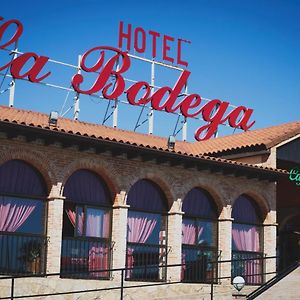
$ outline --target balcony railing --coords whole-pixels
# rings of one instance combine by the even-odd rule
[[[214,249],[207,249],[191,245],[182,245],[182,261],[183,265],[182,268],[181,279],[183,282],[200,283],[211,283],[211,281],[216,282],[217,278],[217,270],[218,265],[210,262],[217,261],[218,257],[218,251]]]
[[[0,232],[0,274],[13,274],[17,275],[30,274],[41,274],[41,275],[45,272],[46,254],[47,238],[44,236],[30,234],[9,232]]]
[[[101,279],[110,279],[110,272],[106,270],[110,269],[112,243],[109,241],[103,239],[79,237],[73,238],[69,238],[64,237],[62,243],[61,266],[61,277],[74,278]]]
[[[236,251],[232,251],[232,278],[238,276],[242,276],[245,280],[246,285],[259,285],[264,282],[264,278],[262,274],[264,273],[264,266],[263,261],[264,257],[263,253],[257,252]]]
[[[171,281],[167,280],[163,282],[146,282],[142,284],[135,284],[131,282],[125,283],[126,275],[129,270],[128,268],[115,268],[113,269],[105,270],[113,275],[118,274],[115,279],[119,278],[119,282],[116,281],[112,284],[103,286],[99,285],[97,288],[93,287],[88,288],[87,286],[80,281],[78,286],[74,289],[69,288],[67,284],[64,290],[58,291],[54,289],[53,291],[41,290],[22,296],[28,298],[33,298],[54,299],[58,296],[66,295],[66,297],[80,298],[81,293],[88,297],[93,298],[91,293],[97,292],[98,297],[105,299],[109,298],[109,291],[114,291],[113,299],[125,299],[125,291],[127,291],[126,299],[131,296],[134,297],[134,294],[133,287],[141,289],[148,287],[155,289],[156,284],[160,290],[164,285],[167,289],[169,285],[178,284],[178,281]],[[8,292],[3,291],[2,297],[0,299],[20,299],[19,293],[15,297],[15,290],[21,291],[24,281],[19,278],[33,278],[37,276],[33,274],[17,276],[16,275],[10,276],[0,276],[0,286],[2,280],[10,281],[10,284],[5,282],[5,285],[9,286],[9,289],[4,289]],[[217,296],[218,293],[216,288],[214,288],[214,282],[222,282],[223,280],[234,279],[230,276],[219,276],[215,281],[214,277],[210,284],[210,299],[214,298],[218,299],[218,297],[214,297],[214,293]],[[183,264],[174,264],[170,265],[164,265],[158,268],[167,269],[172,273],[175,267],[177,270],[183,267]],[[218,260],[210,262],[210,263],[219,265],[219,269],[221,269],[223,264],[231,264],[237,261],[227,260]],[[278,260],[278,257],[274,256],[263,257],[264,262],[270,261],[270,262]],[[276,276],[276,270],[274,269],[266,273],[260,274],[261,276],[268,275]],[[52,277],[61,275],[61,273],[46,273],[45,276],[50,279]],[[120,293],[120,298],[115,293],[118,289]],[[292,270],[287,270],[287,274]],[[253,299],[252,295],[249,299]],[[243,258],[241,261],[245,261]],[[133,294],[130,294],[132,290]]]
[[[127,243],[126,267],[128,268],[126,272],[126,280],[145,281],[162,281],[166,280],[166,268],[163,267],[167,265],[168,246],[162,245],[156,245],[133,243]]]

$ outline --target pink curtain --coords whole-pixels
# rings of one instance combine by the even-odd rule
[[[145,213],[130,211],[127,220],[127,241],[134,243],[145,243],[153,231],[157,223],[158,214]],[[134,248],[127,248],[127,267],[132,268],[134,264],[134,256],[133,258]],[[132,273],[132,269],[127,271],[126,278],[130,278]]]
[[[73,209],[69,208],[68,208],[65,210],[70,221],[74,228],[76,223],[76,232],[80,237],[83,233],[83,228],[84,216],[82,208],[78,209],[77,216],[77,225],[76,222],[76,213]]]
[[[260,250],[259,235],[259,231],[257,227],[253,225],[233,224],[232,235],[233,241],[235,246],[238,251],[259,252]],[[261,275],[253,276],[248,276],[254,274],[259,274],[261,271],[261,265],[260,260],[250,260],[244,262],[245,269],[243,275],[247,276],[247,284],[257,284],[261,283]]]
[[[87,222],[86,225],[86,236],[97,237],[108,238],[109,236],[110,215],[109,212],[98,209],[92,208],[87,208],[86,213]]]
[[[242,251],[259,252],[260,249],[259,244],[259,232],[256,226],[238,224],[234,224],[232,231],[232,238],[237,250]]]
[[[183,244],[194,245],[198,242],[202,233],[203,233],[204,227],[196,226],[194,220],[190,220],[184,219],[182,225],[182,242]],[[196,233],[198,230],[198,236],[196,240]]]
[[[89,256],[88,265],[89,271],[92,271],[105,270],[109,269],[109,248],[105,247],[100,247],[96,244],[93,244],[89,251]],[[92,277],[106,277],[110,276],[108,271],[103,271],[105,272],[91,272],[90,275]]]
[[[128,242],[137,243],[145,243],[146,241],[149,237],[154,229],[156,224],[157,224],[157,215],[151,214],[147,214],[136,212],[130,212],[130,215],[127,220],[127,227],[128,225],[127,236]]]
[[[71,209],[67,209],[65,210],[68,217],[70,221],[73,226],[74,227],[75,227],[76,219],[76,212]]]
[[[0,197],[0,231],[4,231],[15,232],[28,218],[35,209],[36,205],[33,201],[28,201],[20,199],[14,198],[5,199],[5,197]]]
[[[182,226],[182,243],[185,244],[194,245],[196,241],[196,228],[195,224],[192,223],[190,224],[183,223]]]

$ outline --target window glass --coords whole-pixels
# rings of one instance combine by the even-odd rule
[[[217,218],[217,210],[210,194],[204,190],[197,188],[193,188],[193,189],[189,191],[189,192],[184,199],[182,209],[186,216],[191,216],[200,218],[215,219]]]
[[[109,230],[109,213],[106,211],[101,209],[95,208],[90,208],[90,207],[86,209],[86,236],[95,237],[108,238]]]
[[[215,222],[209,221],[198,220],[197,222],[198,232],[198,245],[205,246],[203,247],[215,246],[216,244],[216,237],[217,239],[216,230],[217,225]]]
[[[46,196],[47,192],[46,186],[42,177],[38,171],[30,165],[23,161],[19,160],[10,160],[1,165],[0,166],[0,193],[5,194],[3,193],[17,195],[35,196],[42,197]]]
[[[42,201],[30,199],[4,196],[0,196],[0,231],[16,232],[25,233],[42,234],[44,230],[43,222],[44,208],[44,204]]]
[[[81,169],[73,173],[68,179],[65,185],[64,190],[64,195],[68,201],[72,201],[74,203],[81,203],[93,205],[106,206],[111,206],[110,196],[106,185],[104,181],[95,173],[89,170]]]
[[[232,250],[235,251],[259,252],[260,252],[260,229],[262,229],[258,226],[253,225],[249,224],[243,224],[233,223],[232,226]]]
[[[84,227],[83,229],[84,223],[84,216],[83,207],[79,206],[77,206],[76,209],[76,229],[75,231],[77,236],[83,236],[84,234]]]
[[[190,245],[199,245],[205,247],[210,247],[216,245],[217,235],[217,225],[215,222],[206,220],[187,218],[183,218],[182,235],[182,243]]]
[[[127,226],[127,238],[128,242],[137,243],[158,244],[160,239],[160,235],[162,223],[162,216],[159,214],[150,213],[134,211],[128,211]]]
[[[157,212],[159,213],[168,211],[167,202],[164,195],[159,186],[152,182],[153,181],[142,179],[144,180],[140,180],[133,185],[128,194],[127,200],[127,204],[133,209],[153,212]]]
[[[241,195],[235,202],[233,206],[232,212],[232,216],[234,220],[234,222],[243,223],[257,224],[262,222],[261,214],[259,209],[256,203],[251,199],[244,195]]]
[[[78,206],[68,204],[65,209],[64,226],[64,233],[68,236],[82,236],[104,238],[109,238],[110,228],[110,211],[106,209],[92,207]]]

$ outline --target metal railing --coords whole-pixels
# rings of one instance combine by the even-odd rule
[[[0,232],[0,274],[14,274],[18,275],[23,274],[37,274],[42,275],[45,271],[46,258],[47,242],[47,237],[39,235],[21,233],[9,232]]]
[[[83,288],[80,289],[80,284],[77,290],[67,291],[59,291],[37,294],[15,295],[15,287],[18,282],[16,279],[21,278],[24,285],[24,278],[40,277],[39,275],[35,274],[8,276],[0,277],[0,280],[11,280],[10,295],[0,297],[0,300],[9,299],[11,300],[16,299],[29,299],[37,297],[42,297],[50,299],[55,299],[54,296],[87,293],[100,292],[115,291],[119,290],[120,294],[119,295],[121,300],[124,300],[124,291],[128,289],[168,285],[179,284],[185,284],[180,280],[173,280],[158,282],[130,282],[126,281],[126,273],[134,268],[114,268],[116,269],[98,270],[89,271],[94,273],[103,272],[109,272],[114,278],[115,274],[120,275],[120,281],[118,282],[112,281],[110,287],[89,289]],[[216,278],[211,277],[210,288],[210,299],[214,299],[214,285],[220,283],[224,279],[232,279],[232,276],[219,276]],[[222,268],[222,264],[231,264],[238,261],[249,261],[254,259],[243,259],[239,260],[233,260],[211,261],[209,263],[218,265],[218,268]],[[169,270],[173,268],[183,268],[185,264],[172,264],[158,267]],[[275,275],[277,271],[260,274],[256,274],[246,275],[246,277],[261,275]],[[61,273],[48,273],[43,275],[47,276],[47,280],[54,276],[61,276]],[[276,255],[271,257],[263,257],[262,260],[265,261],[269,259],[277,259]],[[71,277],[76,277],[76,272],[71,272],[67,275],[75,275]],[[143,269],[145,266],[135,266],[134,269],[139,268]],[[148,266],[149,269],[153,268],[157,269],[157,266]],[[100,278],[94,277],[98,280]]]
[[[264,272],[264,254],[259,252],[236,251],[232,251],[232,258],[233,262],[231,266],[232,270],[232,278],[237,276],[241,276],[245,278],[245,283],[248,285],[260,285],[265,281],[263,276]],[[258,273],[260,275],[254,275]]]
[[[300,266],[300,264],[299,262],[295,262],[295,263],[288,267],[284,270],[280,272],[275,276],[268,281],[266,282],[257,289],[250,293],[246,298],[248,300],[252,300],[254,299],[270,288],[274,285],[279,281],[285,277],[296,269]]]
[[[164,245],[157,245],[134,243],[127,243],[126,260],[126,266],[128,269],[126,273],[126,280],[145,281],[162,281],[166,280],[167,273],[167,269],[165,267],[167,264],[168,247]]]
[[[218,261],[219,254],[217,250],[213,249],[197,247],[190,245],[182,245],[182,262],[183,264],[181,274],[181,278],[183,282],[198,283],[210,283],[214,277],[216,284],[218,265],[210,262]]]
[[[104,239],[80,237],[64,237],[62,241],[61,268],[61,277],[70,278],[102,279],[106,279],[110,278],[110,272],[106,270],[110,269],[112,248],[112,243]]]

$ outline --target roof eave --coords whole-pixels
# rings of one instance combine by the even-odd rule
[[[69,143],[73,141],[80,144],[92,144],[104,150],[98,152],[103,152],[109,150],[122,153],[127,153],[129,156],[134,157],[140,155],[150,155],[158,159],[165,159],[176,165],[181,160],[186,167],[195,167],[199,170],[209,170],[213,172],[221,173],[226,175],[231,174],[235,176],[245,176],[249,178],[256,178],[263,180],[275,181],[282,176],[287,176],[286,172],[249,165],[247,165],[240,163],[221,160],[213,157],[207,157],[185,153],[176,152],[174,151],[147,147],[135,144],[121,142],[114,140],[104,139],[60,131],[48,128],[32,126],[5,121],[0,121],[0,127],[12,135],[19,135],[21,133],[28,136],[29,140],[45,137],[47,144],[51,144],[54,141],[60,141],[63,143]]]

